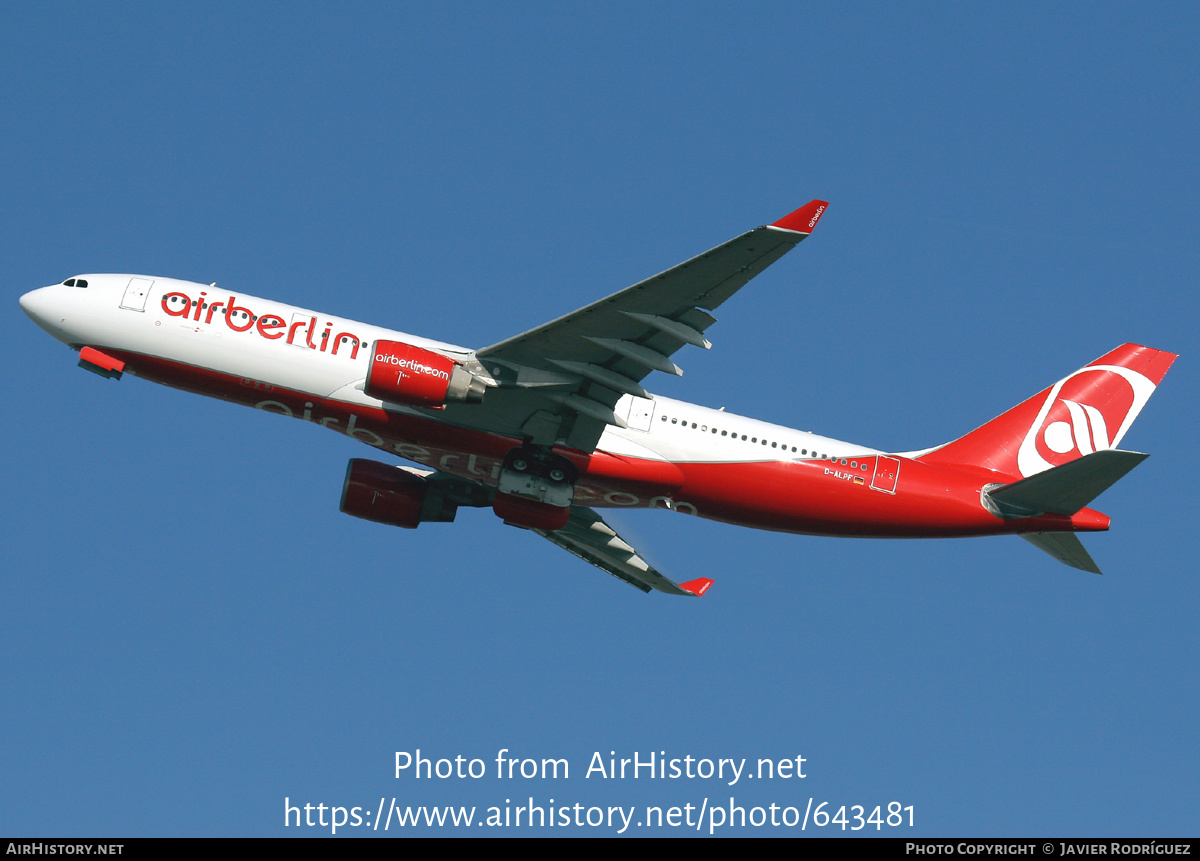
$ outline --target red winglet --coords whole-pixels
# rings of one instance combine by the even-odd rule
[[[713,585],[714,581],[708,578],[700,578],[679,584],[680,588],[685,590],[696,596],[703,596],[708,589]]]
[[[807,235],[811,233],[828,207],[828,202],[820,200],[814,200],[775,222],[770,226]]]

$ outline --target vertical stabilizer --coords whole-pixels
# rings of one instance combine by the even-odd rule
[[[917,458],[926,463],[948,465],[970,464],[983,467],[1019,480],[1090,454],[1117,446],[1176,358],[1176,354],[1134,344],[1124,344],[972,432]]]

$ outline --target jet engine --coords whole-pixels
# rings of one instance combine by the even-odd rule
[[[563,507],[537,501],[524,496],[497,492],[493,504],[494,513],[507,524],[529,529],[538,529],[548,531],[555,531],[565,526],[570,518],[571,506]]]
[[[450,402],[467,403],[480,403],[486,390],[485,383],[452,359],[439,353],[396,341],[380,340],[375,343],[364,390],[368,395],[385,401],[423,407],[441,407]]]
[[[372,521],[414,530],[421,522],[449,522],[454,520],[458,506],[420,476],[401,467],[358,458],[349,461],[339,509],[345,513]]]

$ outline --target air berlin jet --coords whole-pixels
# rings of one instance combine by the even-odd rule
[[[123,373],[321,425],[419,465],[405,466],[365,459],[350,460],[341,496],[342,512],[406,529],[428,521],[453,521],[459,506],[490,507],[505,523],[530,530],[641,590],[697,597],[713,583],[705,577],[678,585],[655,569],[603,519],[604,508],[663,509],[751,527],[804,534],[870,537],[936,537],[1017,534],[1069,566],[1100,573],[1075,533],[1108,530],[1109,518],[1086,505],[1147,456],[1116,448],[1173,362],[1175,354],[1132,344],[1122,345],[956,441],[918,452],[889,453],[650,394],[641,384],[651,371],[680,375],[673,357],[685,344],[708,350],[712,313],[747,282],[811,234],[828,206],[817,199],[772,224],[749,231],[693,259],[544,325],[475,351],[206,285],[158,277],[108,274],[76,276],[21,296],[22,309],[52,336],[79,351],[79,366],[105,377],[120,378]]]

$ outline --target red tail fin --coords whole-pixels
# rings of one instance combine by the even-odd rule
[[[1096,451],[1113,448],[1119,443],[1175,359],[1177,354],[1126,343],[972,432],[917,459],[930,463],[978,465],[1015,478],[1027,477]]]

